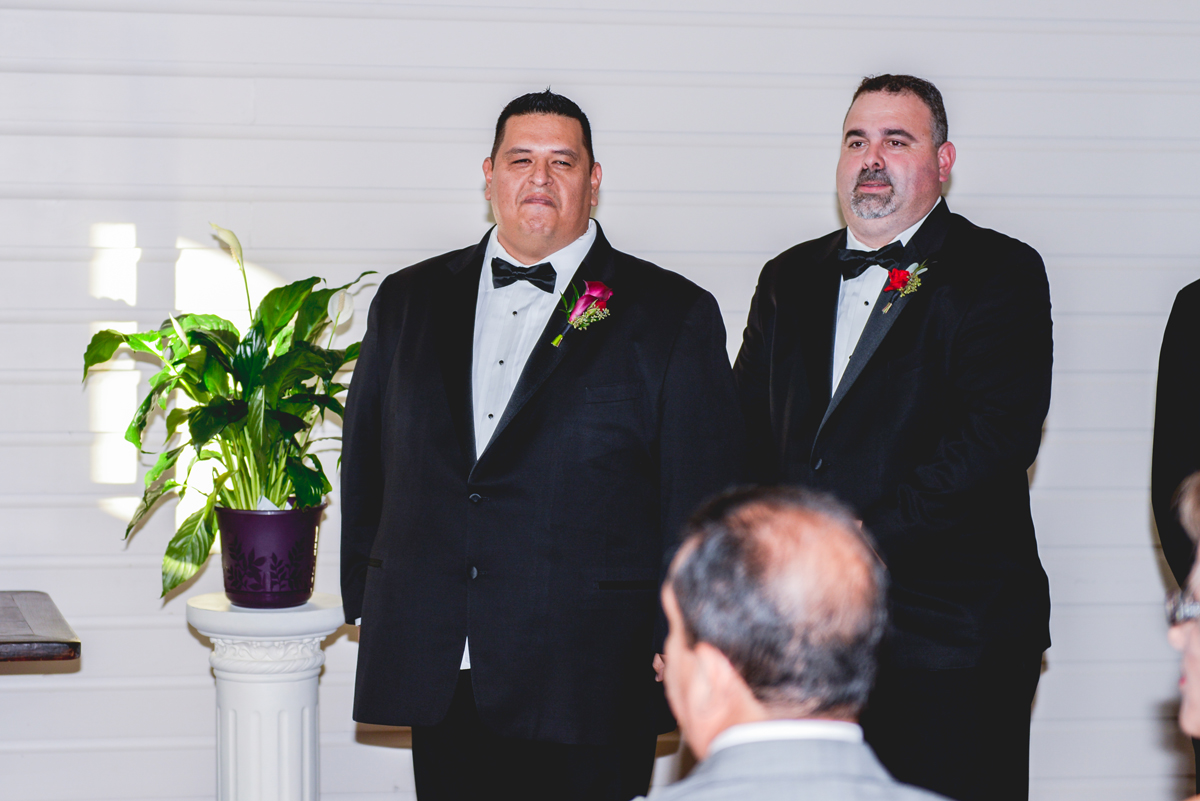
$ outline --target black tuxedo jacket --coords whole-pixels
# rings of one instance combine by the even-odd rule
[[[1200,468],[1200,280],[1187,286],[1178,293],[1165,330],[1159,359],[1153,446],[1151,491],[1154,516],[1164,556],[1179,586],[1184,588],[1194,560],[1195,546],[1180,524],[1174,504],[1175,493],[1183,479]]]
[[[653,676],[659,587],[685,519],[704,498],[726,487],[742,470],[744,438],[719,308],[711,295],[680,276],[612,249],[600,231],[572,282],[601,281],[613,290],[609,317],[582,331],[568,328],[565,313],[556,310],[533,350],[489,446],[476,455],[471,402],[472,343],[478,283],[487,240],[399,271],[380,283],[346,405],[342,483],[342,589],[347,621],[363,616],[353,716],[359,721],[398,725],[434,725],[445,716],[453,695],[465,638],[469,636],[474,694],[482,720],[502,736],[580,744],[605,744],[620,732],[661,722],[661,693]],[[550,342],[566,328],[560,347]]]
[[[1041,257],[1025,244],[970,223],[940,202],[905,248],[903,263],[926,262],[919,289],[906,296],[885,292],[875,308],[836,392],[831,392],[832,351],[840,278],[836,253],[846,242],[845,230],[791,248],[767,264],[761,275],[734,370],[750,436],[751,464],[760,480],[796,483],[834,493],[858,511],[889,569],[891,626],[884,659],[901,667],[934,668],[974,667],[993,649],[1023,645],[1041,649],[1048,646],[1049,586],[1038,556],[1030,510],[1027,471],[1036,456],[1050,395],[1052,344],[1048,283]]]

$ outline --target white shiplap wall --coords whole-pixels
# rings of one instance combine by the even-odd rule
[[[1054,641],[1035,709],[1032,789],[1036,799],[1174,799],[1184,796],[1192,763],[1173,726],[1176,659],[1166,644],[1160,602],[1166,580],[1149,519],[1148,488],[1156,352],[1174,292],[1200,274],[1190,240],[1200,225],[1200,195],[1190,170],[1200,151],[1200,8],[1192,2],[936,2],[842,4],[769,0],[576,4],[557,0],[461,5],[287,0],[0,0],[0,338],[7,346],[0,357],[0,588],[49,590],[85,642],[82,663],[58,672],[0,669],[0,801],[213,797],[213,692],[205,642],[184,625],[185,597],[220,588],[214,568],[164,602],[157,600],[159,558],[174,521],[166,508],[124,548],[119,515],[137,489],[129,480],[129,454],[108,456],[136,373],[113,371],[80,389],[80,356],[91,331],[107,320],[155,326],[171,310],[197,256],[202,276],[220,274],[219,262],[203,261],[209,219],[237,231],[265,283],[322,275],[338,283],[372,267],[384,272],[478,239],[488,223],[479,170],[497,113],[510,97],[549,85],[579,101],[591,117],[605,181],[598,215],[615,245],[686,274],[718,295],[735,348],[759,266],[774,252],[837,227],[833,174],[842,114],[860,75],[886,71],[922,74],[943,89],[959,154],[949,200],[955,211],[1035,245],[1049,264],[1057,327],[1054,399],[1033,484],[1040,545],[1052,585]],[[412,791],[408,753],[383,735],[356,730],[349,716],[356,645],[343,629],[329,644],[321,688],[324,797],[346,801],[404,797]],[[324,527],[317,589],[337,592],[337,503]],[[131,247],[139,248],[135,299],[103,282],[104,275],[128,276]]]

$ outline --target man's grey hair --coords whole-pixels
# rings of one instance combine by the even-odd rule
[[[875,676],[876,652],[886,626],[886,574],[869,538],[845,507],[828,496],[793,487],[735,489],[710,501],[690,520],[681,553],[668,579],[680,611],[689,648],[703,641],[723,652],[759,701],[771,707],[796,710],[810,716],[856,715],[865,704]]]

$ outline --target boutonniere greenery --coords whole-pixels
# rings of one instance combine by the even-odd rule
[[[592,324],[608,317],[611,313],[607,308],[607,302],[614,293],[603,282],[587,281],[582,292],[574,285],[568,287],[573,296],[569,300],[565,292],[561,295],[562,309],[568,316],[568,326],[580,330],[585,330]],[[560,345],[567,330],[565,327],[563,331],[550,342],[555,348]]]
[[[894,301],[916,292],[921,284],[920,274],[926,271],[928,262],[924,261],[919,264],[914,262],[907,269],[895,268],[889,270],[889,279],[884,288],[884,292],[897,292],[882,310],[884,314],[888,313]]]

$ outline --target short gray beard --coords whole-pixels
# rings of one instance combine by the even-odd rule
[[[867,181],[877,181],[881,179],[891,184],[890,179],[885,170],[868,170],[864,169],[860,173],[850,200],[850,207],[852,211],[858,218],[866,220],[882,218],[894,213],[899,205],[894,188],[885,196],[872,194],[868,195],[859,191],[858,186]]]
[[[883,218],[895,212],[898,206],[898,200],[895,194],[894,190],[886,196],[870,195],[864,195],[855,189],[850,202],[851,211],[860,219],[867,220]]]

